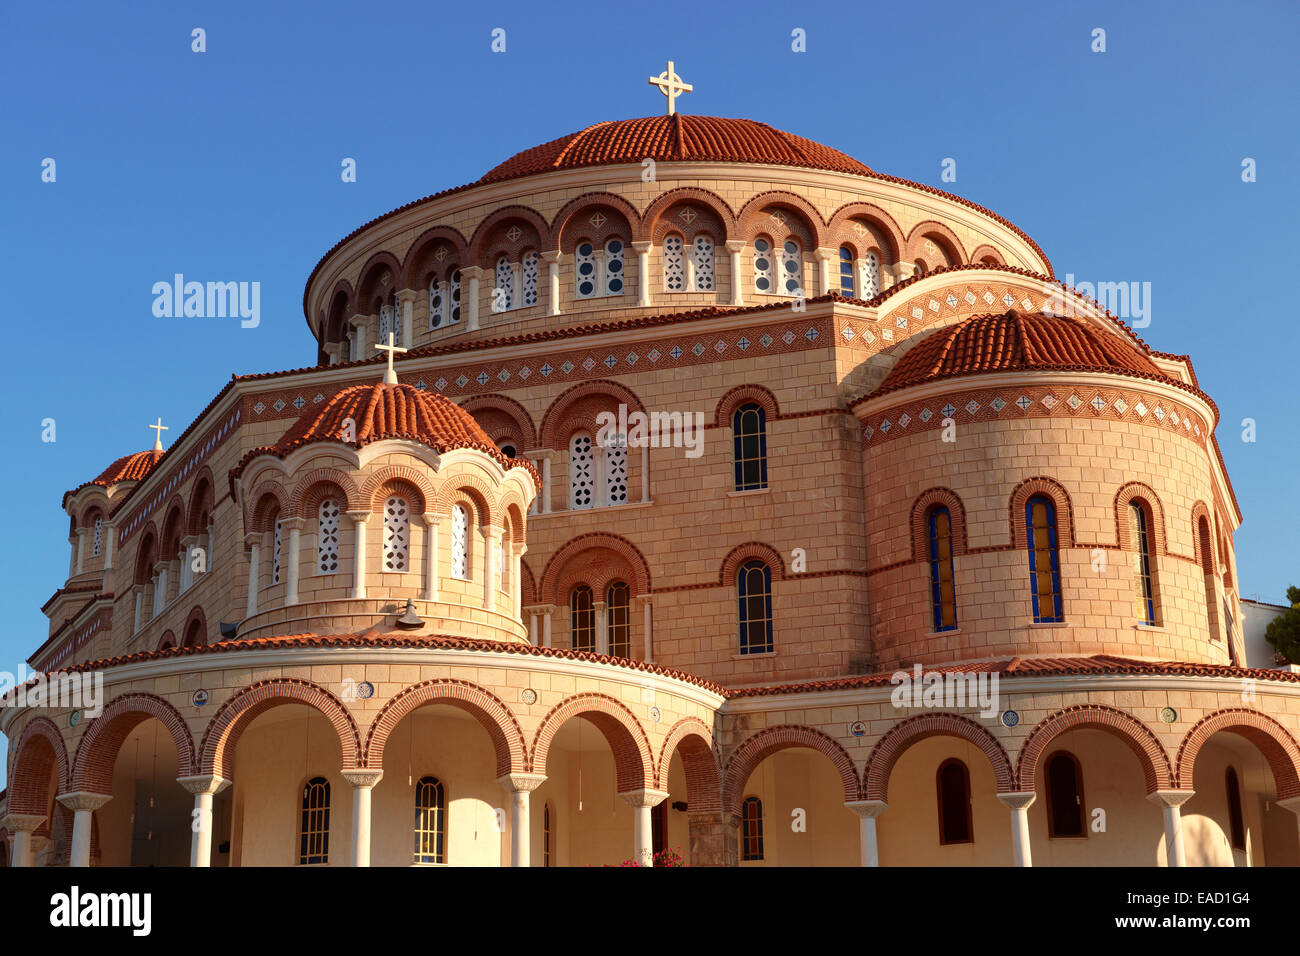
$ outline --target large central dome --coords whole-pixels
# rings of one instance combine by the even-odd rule
[[[482,184],[550,171],[593,166],[639,163],[648,158],[661,162],[742,162],[812,168],[872,176],[873,172],[867,166],[837,150],[753,120],[675,114],[600,123],[519,153],[489,171],[478,183]]]

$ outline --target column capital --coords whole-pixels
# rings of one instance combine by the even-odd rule
[[[833,259],[838,259],[839,253],[838,248],[830,247],[819,247],[814,250],[815,255],[819,261],[823,261]]]
[[[410,302],[414,303],[420,296],[420,290],[410,289],[402,289],[395,292],[395,298],[398,303]],[[426,289],[425,294],[428,294]]]
[[[1156,790],[1146,796],[1147,801],[1160,806],[1174,808],[1180,807],[1196,794],[1194,790]]]
[[[81,811],[86,810],[93,811],[98,809],[110,801],[113,796],[87,791],[76,791],[57,795],[56,800],[65,807],[74,811]]]
[[[460,269],[462,280],[481,279],[485,273],[485,269],[480,266],[475,266],[465,266]]]
[[[354,314],[349,319],[347,324],[354,329],[364,327],[371,316],[360,314]]]
[[[217,794],[230,785],[231,781],[213,774],[177,777],[177,782],[190,793],[195,795],[206,794]]]
[[[539,616],[551,613],[555,610],[555,605],[544,605],[539,604],[522,607],[523,612],[532,616]]]
[[[638,240],[630,243],[634,251],[640,254],[647,253],[653,248],[654,244],[651,240]]]
[[[1027,810],[1034,802],[1037,796],[1036,791],[1019,791],[1017,792],[1001,792],[996,794],[998,800],[1012,810]]]
[[[744,240],[734,239],[729,239],[724,242],[725,247],[729,253],[738,253],[743,251],[749,244]]]
[[[640,594],[633,597],[633,607],[642,608],[652,606],[653,600],[653,594]]]
[[[367,520],[373,513],[371,509],[359,509],[355,510],[349,510],[344,513],[355,522]]]
[[[340,775],[351,785],[355,788],[372,788],[379,783],[383,775],[383,771],[379,769],[350,769],[341,771]]]
[[[845,803],[845,807],[864,819],[874,819],[888,809],[888,804],[881,800],[861,800],[859,801],[849,801]]]
[[[634,808],[648,808],[656,806],[669,796],[668,792],[643,788],[635,790],[621,792],[617,795]]]
[[[563,254],[561,250],[556,249],[540,253],[540,260],[548,264],[557,264],[563,260]]]
[[[426,511],[420,516],[426,526],[438,523],[447,517],[446,513],[433,511]]]
[[[46,820],[46,816],[42,814],[10,813],[0,819],[0,826],[13,833],[18,831],[30,833],[39,828]]]
[[[497,783],[509,792],[531,792],[539,788],[547,779],[546,775],[533,773],[509,773],[496,779]]]
[[[263,544],[264,532],[251,532],[244,535],[243,541],[246,547],[250,548],[259,547]]]
[[[306,523],[304,518],[295,516],[280,519],[282,531],[302,531]]]

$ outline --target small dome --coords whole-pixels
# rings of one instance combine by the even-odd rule
[[[1171,381],[1140,348],[1079,320],[1040,313],[1024,314],[1014,309],[1002,314],[975,316],[931,333],[906,352],[870,397],[940,379],[972,375],[1030,370],[1100,372]]]
[[[164,451],[153,449],[126,455],[116,460],[95,478],[80,485],[66,492],[63,499],[65,507],[69,498],[88,486],[95,485],[107,488],[122,482],[137,482],[147,476],[157,462],[163,456]]]
[[[771,164],[821,169],[871,176],[873,170],[843,153],[818,143],[752,120],[674,114],[598,123],[583,130],[518,153],[489,171],[478,182],[482,184],[556,170],[605,165],[638,164],[648,158],[663,162],[703,161]]]
[[[401,439],[419,442],[441,453],[454,448],[467,448],[481,451],[496,459],[507,468],[522,465],[532,468],[529,463],[504,456],[472,415],[448,399],[407,384],[393,385],[379,383],[346,387],[320,407],[308,411],[272,446],[256,449],[247,455],[236,469],[237,475],[254,456],[268,453],[283,457],[298,448],[319,441],[341,442],[357,448],[383,439]],[[347,420],[351,422],[352,441],[344,441]]]

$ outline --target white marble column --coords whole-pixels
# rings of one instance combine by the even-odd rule
[[[424,582],[420,600],[435,601],[439,600],[438,547],[440,522],[443,516],[438,513],[426,512],[423,517],[425,532]]]
[[[491,610],[495,608],[500,560],[498,549],[501,543],[503,529],[490,525],[484,527],[482,539],[483,569],[483,580],[484,588],[483,605],[484,609]]]
[[[648,240],[630,243],[637,254],[638,270],[638,307],[649,307],[652,303],[650,288],[650,276],[649,255],[652,245]]]
[[[741,274],[742,253],[746,245],[742,240],[729,240],[725,243],[730,259],[730,271],[731,293],[730,306],[744,306],[743,285]]]
[[[838,249],[818,248],[815,252],[819,268],[819,282],[818,295],[824,295],[832,291],[832,264],[838,262]]]
[[[211,851],[213,827],[213,797],[230,785],[230,781],[215,775],[180,776],[177,782],[195,797],[194,808],[191,825],[191,847],[190,868],[206,868],[211,866]]]
[[[481,267],[472,266],[461,269],[462,283],[468,278],[468,302],[462,302],[462,309],[466,312],[467,320],[466,331],[476,331],[479,327],[480,288],[483,271]]]
[[[516,547],[511,545],[511,553],[508,559],[511,563],[511,573],[510,590],[512,598],[512,615],[522,623],[523,619],[522,596],[522,557],[527,549],[525,544],[521,544]]]
[[[549,605],[544,608],[543,625],[543,637],[542,646],[548,648],[552,647],[552,625],[555,606]]]
[[[596,627],[596,643],[595,650],[598,655],[609,655],[607,608],[606,601],[596,600],[593,605]]]
[[[543,514],[550,514],[552,509],[551,500],[551,489],[552,457],[549,451],[542,460],[542,506],[541,510]]]
[[[887,803],[881,800],[847,801],[845,806],[859,816],[860,856],[860,867],[879,867],[879,862],[876,818],[888,808]]]
[[[351,599],[364,599],[366,595],[366,555],[367,523],[370,516],[370,511],[347,511],[348,516],[354,521],[353,578]]]
[[[527,615],[528,621],[529,643],[534,647],[539,646],[539,619],[541,612],[539,608],[535,606],[530,606],[524,609]]]
[[[110,570],[113,566],[113,561],[114,545],[116,534],[115,530],[105,521],[103,528],[103,536],[104,570]]]
[[[396,292],[396,301],[400,325],[400,346],[410,349],[413,343],[414,304],[419,293],[415,290],[404,289]]]
[[[603,507],[607,504],[606,491],[607,478],[606,474],[607,458],[607,449],[593,439],[591,447],[594,482],[593,506],[597,508]],[[570,469],[572,475],[572,463]]]
[[[87,534],[87,529],[77,529],[76,536],[75,563],[75,573],[80,574],[84,568]]]
[[[352,867],[370,867],[371,821],[371,797],[373,788],[382,779],[383,770],[371,769],[341,770],[341,775],[353,786]]]
[[[282,561],[287,560],[286,569],[286,588],[284,602],[285,606],[296,605],[299,601],[300,564],[301,530],[304,522],[302,518],[289,518],[282,520],[282,535],[284,530],[288,530],[288,548],[287,555],[282,553]]]
[[[258,594],[260,579],[260,568],[261,534],[250,534],[245,537],[245,541],[249,548],[248,587],[246,605],[246,618],[254,616],[258,611]]]
[[[368,357],[365,347],[366,327],[368,317],[360,315],[355,315],[349,320],[354,330],[353,337],[353,360],[360,360]]]
[[[34,867],[34,852],[32,840],[33,834],[46,820],[46,816],[42,814],[26,814],[8,813],[0,822],[0,826],[12,833],[12,866],[17,867]]]
[[[134,599],[134,613],[133,634],[140,632],[143,621],[143,603],[145,586],[142,584],[133,585]]]
[[[497,778],[497,782],[510,794],[509,824],[510,828],[510,867],[527,867],[531,865],[530,854],[531,819],[530,814],[530,793],[546,781],[545,775],[528,773],[513,773]]]
[[[102,794],[85,791],[79,791],[58,795],[56,798],[60,804],[72,810],[74,814],[69,863],[69,867],[88,867],[90,863],[90,855],[93,813],[112,799],[111,795]]]
[[[997,798],[1011,810],[1011,827],[1013,858],[1013,865],[1020,867],[1032,867],[1032,858],[1028,820],[1028,809],[1036,799],[1036,793],[1032,791],[998,793]]]
[[[619,797],[633,807],[635,814],[635,830],[634,859],[642,866],[651,866],[653,859],[653,842],[652,809],[670,795],[666,792],[644,789],[618,793]]]
[[[548,315],[557,316],[561,314],[561,304],[560,263],[562,255],[558,249],[541,254],[540,259],[547,265],[548,279]]]
[[[649,663],[653,662],[652,611],[652,599],[650,595],[640,595],[637,599],[641,604],[643,612],[644,652],[644,660]]]
[[[1196,794],[1191,790],[1157,790],[1147,796],[1149,801],[1161,807],[1164,827],[1166,854],[1166,865],[1170,867],[1182,867],[1186,866],[1181,829],[1181,806]]]

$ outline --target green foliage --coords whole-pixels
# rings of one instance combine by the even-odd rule
[[[1292,586],[1287,589],[1287,599],[1291,607],[1268,624],[1265,635],[1267,641],[1291,664],[1300,664],[1300,587]]]

